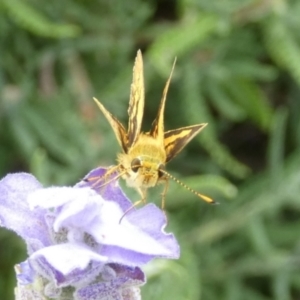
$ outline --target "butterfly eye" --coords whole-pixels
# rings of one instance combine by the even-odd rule
[[[164,176],[165,175],[163,171],[165,170],[165,165],[161,164],[160,164],[158,168],[158,177],[160,178]]]
[[[141,160],[138,158],[134,158],[136,159],[133,159],[131,163],[131,167],[132,171],[136,173],[141,166]]]

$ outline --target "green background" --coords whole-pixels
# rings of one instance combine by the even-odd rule
[[[138,49],[143,50],[146,88],[146,107],[143,128],[147,132],[156,114],[164,85],[176,56],[177,62],[168,97],[165,125],[168,129],[205,122],[209,124],[168,167],[168,171],[193,188],[214,198],[220,205],[211,207],[172,182],[167,197],[168,231],[174,232],[181,246],[181,258],[173,261],[156,260],[144,268],[149,281],[142,289],[143,299],[265,300],[269,299],[290,300],[300,299],[300,195],[300,1],[268,0],[154,0],[150,1],[14,0],[0,0],[0,177],[10,172],[27,171],[32,173],[45,185],[73,185],[93,167],[113,165],[120,148],[107,122],[92,100],[94,95],[126,125],[128,117],[127,111],[134,58]],[[25,259],[26,255],[23,242],[12,233],[0,228],[0,299],[13,300],[14,275],[13,265]],[[147,200],[160,206],[161,187],[156,187]],[[132,199],[137,201],[136,191],[125,188]]]

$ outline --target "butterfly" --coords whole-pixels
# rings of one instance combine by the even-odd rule
[[[141,129],[143,118],[145,99],[145,94],[142,51],[138,50],[133,69],[133,76],[130,93],[130,99],[128,111],[129,119],[127,131],[119,120],[113,115],[94,97],[94,100],[104,115],[111,126],[118,141],[123,151],[117,157],[118,164],[108,169],[106,176],[109,176],[117,171],[118,175],[113,178],[113,180],[120,177],[124,178],[128,186],[136,189],[142,198],[133,204],[133,207],[141,203],[146,203],[146,197],[148,188],[153,187],[160,183],[164,183],[165,185],[162,195],[162,210],[165,206],[165,197],[168,187],[168,179],[173,180],[205,201],[209,203],[215,203],[213,199],[197,192],[183,183],[166,171],[165,166],[172,159],[207,125],[207,123],[197,124],[167,131],[164,130],[164,113],[167,94],[176,60],[175,60],[169,77],[164,88],[157,115],[149,132],[142,132]]]

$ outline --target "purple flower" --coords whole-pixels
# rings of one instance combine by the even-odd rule
[[[20,173],[8,175],[0,181],[0,226],[13,230],[26,242],[28,251],[28,259],[16,267],[18,286],[15,299],[43,299],[47,297],[57,299],[76,299],[80,300],[91,299],[140,299],[139,288],[145,281],[145,276],[140,267],[156,257],[169,258],[179,258],[179,247],[173,235],[164,232],[166,221],[164,213],[153,204],[149,204],[139,209],[131,209],[120,222],[123,215],[132,205],[119,187],[117,181],[112,181],[103,187],[99,178],[105,173],[106,169],[98,169],[94,170],[74,187],[55,187],[43,188],[39,182],[30,174]]]

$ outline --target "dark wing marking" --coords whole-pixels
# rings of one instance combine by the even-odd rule
[[[128,151],[128,140],[126,131],[124,127],[117,118],[108,111],[96,98],[93,98],[96,103],[110,124],[116,136],[118,141],[122,148],[125,153],[129,152]]]
[[[164,138],[164,114],[166,98],[171,79],[175,66],[176,62],[176,58],[175,58],[170,75],[167,81],[163,91],[162,97],[158,111],[158,113],[155,120],[153,121],[152,126],[150,133],[150,135],[159,140],[163,142]]]
[[[166,162],[170,161],[173,158],[188,144],[190,140],[196,136],[207,124],[208,123],[202,123],[204,124],[200,124],[184,127],[177,129],[171,130],[164,133],[164,143],[167,159],[166,157]]]
[[[138,50],[133,70],[133,78],[131,86],[130,99],[128,111],[129,118],[128,129],[128,148],[132,147],[136,141],[140,133],[142,123],[144,108],[144,99],[145,95],[144,86],[143,64],[142,55],[140,50]]]

